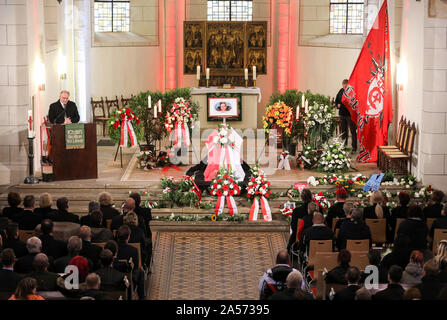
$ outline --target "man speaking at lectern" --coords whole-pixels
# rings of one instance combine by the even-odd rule
[[[56,102],[51,104],[49,108],[49,113],[48,115],[50,123],[55,124],[64,124],[77,123],[80,119],[76,104],[70,100],[69,102],[69,97],[70,93],[66,90],[62,90],[60,94],[60,99]]]

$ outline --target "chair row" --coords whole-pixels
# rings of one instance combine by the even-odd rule
[[[122,94],[120,101],[116,95],[114,99],[109,100],[106,96],[105,101],[103,97],[99,100],[94,100],[92,96],[91,102],[93,117],[94,122],[97,123],[102,124],[103,130],[103,136],[105,136],[106,128],[107,121],[109,120],[111,114],[116,110],[127,105],[128,105],[129,101],[134,97],[132,94],[130,98],[124,98]]]
[[[377,166],[383,171],[391,170],[395,173],[402,174],[406,174],[411,173],[411,164],[415,138],[417,131],[414,121],[411,125],[410,121],[406,121],[404,117],[402,116],[399,122],[398,133],[396,141],[396,145],[378,146]]]

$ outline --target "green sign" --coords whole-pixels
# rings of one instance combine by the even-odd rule
[[[80,123],[77,123],[73,124],[66,124],[65,127],[65,133],[66,149],[84,149],[85,147],[85,133],[84,124]]]

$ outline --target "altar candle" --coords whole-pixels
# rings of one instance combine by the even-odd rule
[[[300,119],[299,118],[299,110],[300,112],[299,107],[300,109],[299,105],[297,105],[296,110],[296,120]]]
[[[248,80],[248,68],[245,68],[244,72],[245,74],[245,80]]]
[[[210,69],[208,68],[206,68],[206,80],[209,80],[210,74]]]
[[[28,137],[31,138],[33,137],[32,122],[33,124],[32,114],[32,110],[28,110],[27,122],[28,124]]]
[[[158,102],[158,109],[159,107],[158,112],[160,112],[161,114],[162,111],[161,98]]]
[[[308,101],[306,98],[305,103],[305,112],[308,113]]]
[[[200,80],[200,66],[197,66],[197,80]]]
[[[158,109],[156,104],[154,107],[154,119],[157,118],[157,113]]]
[[[253,80],[256,80],[256,66],[253,66]]]
[[[302,102],[301,107],[303,107],[304,109],[305,103],[305,97],[303,92],[302,97]]]
[[[151,106],[151,95],[148,95],[148,107],[150,110]]]

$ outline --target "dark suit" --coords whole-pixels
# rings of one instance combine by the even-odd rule
[[[55,212],[53,212],[50,216],[49,214],[49,219],[50,219],[54,222],[71,222],[80,224],[79,223],[79,216],[76,215],[68,212],[65,210],[59,210]]]
[[[348,285],[347,287],[337,292],[334,297],[334,301],[348,301],[355,300],[356,293],[360,288],[360,286],[356,285]]]
[[[16,221],[19,225],[19,229],[22,230],[34,230],[41,221],[42,220],[40,216],[40,215],[33,213],[33,211],[28,210],[24,210],[21,214],[21,215],[16,217]]]
[[[445,216],[441,216],[441,217],[435,220],[432,225],[430,231],[430,236],[433,240],[435,229],[447,229],[447,217]]]
[[[118,243],[118,247],[117,258],[120,260],[126,260],[128,261],[131,257],[133,262],[135,268],[138,268],[139,262],[138,254],[138,250],[134,247],[126,243]]]
[[[331,229],[323,225],[314,225],[304,230],[299,243],[299,250],[303,252],[307,252],[309,249],[311,239],[312,240],[334,240],[334,235]]]
[[[77,107],[75,103],[71,101],[67,102],[65,109],[63,107],[59,99],[58,101],[50,104],[48,116],[50,123],[55,124],[63,124],[65,120],[65,117],[70,118],[72,123],[77,123],[80,119]]]
[[[88,289],[80,292],[81,296],[84,297],[91,297],[95,299],[96,300],[110,300],[110,298],[108,298],[106,294],[99,290],[93,289]]]
[[[108,229],[103,227],[99,228],[91,227],[92,237],[92,243],[99,243],[106,242],[112,239],[114,237],[113,236],[112,232]]]
[[[21,214],[23,210],[23,208],[17,207],[4,207],[2,212],[2,216],[5,217],[6,217],[12,220],[12,217],[16,216]]]
[[[87,215],[85,215],[80,218],[80,224],[81,226],[85,225],[91,227],[93,223],[92,224],[91,217],[90,213]]]
[[[9,292],[13,293],[17,287],[18,284],[22,278],[22,275],[10,270],[9,270],[4,269],[0,270],[0,292]]]
[[[54,239],[54,237],[49,235],[43,235],[40,237],[42,244],[42,252],[49,256],[53,257],[53,259],[56,259],[63,256],[67,254],[67,244],[63,241]]]
[[[116,216],[120,215],[120,212],[115,208],[111,205],[107,206],[101,205],[100,208],[101,213],[102,211],[103,217],[103,226],[106,227],[106,220],[112,219]]]
[[[28,254],[28,251],[26,247],[26,244],[18,239],[10,239],[8,238],[3,241],[3,248],[10,248],[14,251],[16,258],[20,258]]]
[[[112,219],[111,228],[112,230],[116,230],[117,229],[123,225],[123,219],[124,215],[120,214],[121,215],[114,216]]]
[[[421,279],[422,282],[415,287],[420,290],[421,294],[421,300],[436,300],[443,286],[443,284],[438,277],[432,277],[426,276]]]
[[[441,213],[443,206],[443,205],[439,203],[436,203],[425,207],[423,210],[424,218],[437,218],[441,217]]]
[[[414,218],[409,218],[403,221],[402,221],[396,233],[400,236],[404,235],[408,237],[410,240],[409,248],[413,250],[419,250],[424,251],[427,247],[427,240],[428,229],[426,223],[422,219]]]
[[[41,272],[35,271],[25,276],[27,277],[31,277],[37,280],[37,291],[54,291],[58,290],[59,287],[57,285],[57,280],[60,276],[58,274],[51,272],[47,272],[49,271]]]
[[[327,273],[325,277],[326,282],[332,284],[342,284],[346,285],[347,283],[345,276],[348,270],[349,266],[342,265],[338,265]]]
[[[387,218],[387,241],[389,242],[393,242],[394,240],[394,236],[396,229],[397,218],[403,219],[407,219],[408,206],[399,206],[393,209],[392,208],[390,215],[388,220]]]
[[[288,248],[290,250],[292,246],[296,241],[298,229],[298,220],[302,218],[308,214],[308,203],[305,203],[300,206],[295,208],[293,211],[291,221],[291,228],[292,232],[289,239]]]
[[[337,240],[337,245],[339,250],[345,249],[346,247],[347,240],[360,240],[369,239],[371,244],[371,233],[369,228],[363,221],[347,220],[341,225]]]
[[[88,259],[90,259],[93,264],[93,268],[96,270],[100,265],[99,258],[101,251],[102,253],[102,248],[98,246],[92,244],[90,241],[82,240],[82,249],[80,253],[80,255]]]
[[[403,295],[405,291],[401,285],[399,284],[389,284],[387,288],[383,290],[378,292],[372,296],[372,300],[401,300],[403,299]]]
[[[326,223],[329,228],[332,228],[332,224],[333,218],[341,218],[345,217],[345,213],[343,209],[343,206],[345,202],[338,202],[329,208],[328,213],[326,219]]]
[[[109,266],[105,267],[103,267],[95,271],[95,273],[99,275],[101,279],[101,290],[108,291],[119,290],[123,290],[125,289],[124,278],[124,273],[120,272]]]
[[[14,266],[14,270],[18,273],[23,274],[31,273],[33,270],[33,266],[32,266],[34,259],[37,254],[38,253],[31,253],[19,259]]]
[[[377,204],[375,205],[369,206],[365,208],[364,207],[363,218],[366,219],[378,219],[378,218],[375,212],[375,208]],[[384,206],[382,206],[383,212],[383,218],[388,219],[390,215],[388,207]]]
[[[151,240],[152,239],[152,235],[151,230],[149,224],[150,220],[152,220],[151,209],[149,208],[136,207],[134,211],[138,216],[139,218],[139,226],[143,228],[146,238],[150,239]],[[142,224],[140,224],[140,217],[142,220]]]
[[[69,264],[72,258],[74,258],[75,257],[71,255],[67,255],[57,259],[54,261],[54,265],[52,269],[53,272],[58,273],[65,273],[65,269]]]
[[[34,213],[40,216],[41,218],[41,220],[49,218],[49,216],[50,216],[58,210],[52,209],[51,207],[47,207],[43,208],[39,207],[34,209]]]

